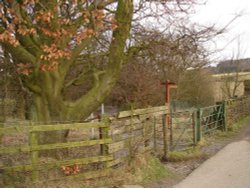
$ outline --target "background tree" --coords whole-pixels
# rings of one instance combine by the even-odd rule
[[[191,30],[186,28],[186,26],[178,24],[174,33],[166,30],[162,32],[155,30],[146,29],[140,28],[133,33],[134,40],[138,45],[137,49],[122,71],[121,76],[109,99],[106,104],[110,103],[121,108],[125,108],[131,105],[135,107],[144,107],[148,106],[161,105],[165,104],[164,94],[165,87],[161,86],[161,83],[167,80],[170,80],[177,83],[182,75],[191,67],[196,68],[201,68],[209,63],[208,59],[209,53],[203,46],[205,41],[209,40],[216,34],[212,28],[198,28]],[[171,96],[176,99],[177,95],[174,91]]]
[[[11,60],[11,57],[7,54],[0,53],[0,82],[1,88],[0,86],[0,91],[1,109],[2,107],[1,113],[4,117],[5,115],[5,121],[7,118],[18,118],[23,120],[27,114],[26,113],[26,108],[29,102],[24,99],[28,96],[26,96],[27,93],[23,91],[22,85],[19,78],[19,75],[16,73],[15,68]],[[17,96],[18,96],[18,100],[15,100]]]
[[[197,107],[208,106],[214,104],[214,88],[213,86],[214,82],[210,72],[204,69],[194,69],[192,70],[188,70],[181,78],[178,84],[178,99],[182,101],[186,101]]]
[[[238,38],[238,47],[237,52],[232,54],[232,58],[219,64],[218,67],[223,75],[220,77],[222,94],[223,94],[224,98],[228,99],[229,98],[233,98],[238,96],[239,92],[241,86],[242,88],[244,84],[242,78],[240,77],[240,73],[244,71],[244,69],[246,70],[247,66],[245,67],[240,65],[244,63],[244,61],[240,60],[240,57],[243,52],[242,50]],[[223,69],[223,64],[227,64],[227,67]]]
[[[119,79],[111,94],[105,103],[107,104],[111,104],[112,106],[116,106],[120,108],[120,110],[125,109],[145,108],[149,106],[165,105],[164,91],[164,87],[162,86],[157,72],[152,71],[152,64],[145,64],[142,62],[133,62],[125,65],[122,71]]]

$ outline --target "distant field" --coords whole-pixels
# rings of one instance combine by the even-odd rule
[[[229,77],[233,76],[236,76],[237,73],[225,73],[223,74],[215,74],[211,75],[215,78],[227,77],[231,76]],[[248,80],[249,79],[250,81],[250,72],[241,72],[239,73],[238,73],[241,80]]]

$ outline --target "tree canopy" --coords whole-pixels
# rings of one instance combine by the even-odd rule
[[[5,56],[13,66],[21,81],[23,87],[31,92],[35,111],[34,120],[45,122],[54,121],[63,121],[84,119],[100,105],[110,93],[120,75],[122,67],[129,62],[138,61],[146,63],[152,62],[152,71],[165,70],[165,74],[169,67],[177,62],[183,62],[183,66],[174,66],[185,68],[193,66],[193,62],[198,62],[201,56],[205,54],[200,44],[201,39],[209,39],[211,28],[198,29],[194,27],[187,29],[184,17],[194,2],[189,0],[171,0],[161,1],[135,0],[53,0],[49,1],[43,0],[18,0],[14,1],[0,0],[0,43]],[[173,25],[179,26],[179,30],[173,29]]]
[[[35,0],[33,1],[1,1],[0,8],[0,16],[1,20],[0,33],[0,39],[3,50],[10,54],[17,71],[21,76],[24,87],[28,88],[33,94],[34,104],[36,108],[36,117],[38,121],[42,121],[61,120],[85,118],[99,105],[108,94],[114,84],[124,60],[126,41],[129,35],[133,13],[133,1],[116,1],[112,0],[102,1],[51,1]],[[81,61],[81,58],[94,55],[94,53],[89,54],[88,49],[99,42],[98,38],[102,37],[105,35],[110,35],[109,47],[108,54],[105,55],[106,61],[98,68],[96,63]],[[85,79],[87,81],[91,80],[91,86],[88,92],[74,100],[65,97],[66,90],[72,85],[85,84]],[[102,52],[97,48],[95,52],[98,55]]]

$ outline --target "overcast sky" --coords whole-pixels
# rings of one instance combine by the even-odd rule
[[[215,40],[216,46],[211,47],[214,48],[221,49],[226,48],[219,53],[215,54],[214,57],[218,60],[228,59],[232,57],[233,54],[237,53],[238,49],[238,42],[240,45],[240,58],[250,58],[250,0],[207,0],[205,4],[196,6],[196,13],[192,16],[192,20],[196,21],[203,24],[211,24],[215,23],[218,27],[222,27],[226,25],[238,14],[242,15],[232,23],[228,28],[227,33],[220,37]]]

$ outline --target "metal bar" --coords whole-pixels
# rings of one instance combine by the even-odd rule
[[[197,143],[197,118],[196,113],[194,113],[192,114],[193,124],[193,142],[195,146]]]
[[[168,156],[168,143],[167,138],[168,140],[167,135],[167,130],[166,119],[166,115],[163,115],[162,118],[163,133],[163,140],[164,146],[163,151],[164,149],[164,154],[162,159],[167,161],[168,157],[167,154]]]
[[[200,108],[198,109],[196,115],[197,113],[197,142],[199,142],[201,140],[202,134],[201,126],[202,124],[201,120],[203,119],[201,119],[202,111]]]

